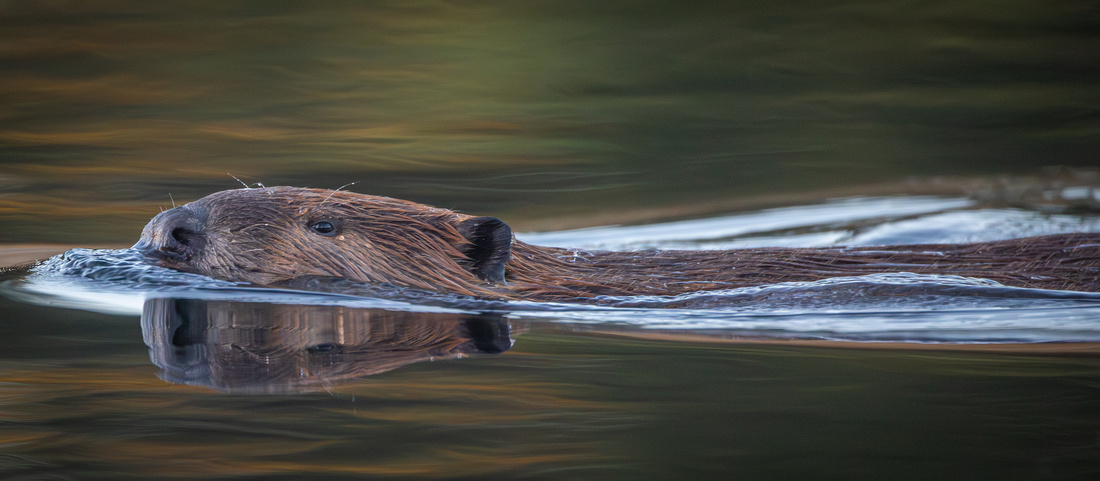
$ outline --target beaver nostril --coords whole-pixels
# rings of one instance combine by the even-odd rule
[[[180,244],[187,246],[191,245],[199,235],[198,233],[182,227],[178,227],[171,231],[171,237]]]

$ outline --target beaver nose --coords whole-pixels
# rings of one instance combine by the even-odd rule
[[[176,227],[172,229],[170,234],[171,240],[184,246],[193,246],[202,241],[202,234],[186,227]]]
[[[135,247],[144,250],[148,253],[166,260],[187,262],[204,247],[206,242],[206,236],[203,230],[203,214],[201,210],[188,205],[178,207],[162,212],[152,219],[143,231],[141,239]]]

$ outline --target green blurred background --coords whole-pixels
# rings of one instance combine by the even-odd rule
[[[797,202],[813,191],[823,195],[885,192],[909,179],[1033,174],[1055,165],[1078,169],[1100,166],[1100,7],[1089,1],[677,1],[280,1],[167,3],[130,1],[29,2],[0,1],[0,242],[126,243],[135,240],[143,223],[160,210],[240,183],[335,188],[357,181],[351,190],[400,197],[475,213],[501,216],[521,230],[645,219],[648,208],[690,214],[736,207],[739,200],[768,197],[770,203]]]

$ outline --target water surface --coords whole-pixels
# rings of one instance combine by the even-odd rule
[[[0,2],[0,257],[81,247],[133,245],[144,223],[162,209],[245,183],[352,189],[503,218],[529,242],[585,248],[672,249],[970,242],[1099,229],[1100,14],[1089,2],[671,2],[481,1],[158,3],[105,0],[77,2]],[[1100,476],[1100,313],[1095,295],[1007,288],[976,279],[881,276],[703,294],[687,299],[618,299],[613,306],[489,305],[379,291],[354,296],[255,289],[151,270],[122,251],[75,251],[89,276],[70,276],[57,261],[29,275],[4,275],[0,298],[0,477],[8,479],[1095,479]]]
[[[1100,419],[1095,408],[1100,366],[1095,356],[851,349],[661,341],[585,332],[541,322],[529,328],[507,352],[456,360],[419,363],[307,395],[237,395],[161,381],[135,317],[35,307],[0,299],[6,313],[3,337],[3,473],[12,478],[80,475],[81,479],[142,478],[170,476],[266,478],[559,479],[689,479],[731,475],[787,478],[868,476],[902,478],[1086,479],[1096,474]]]

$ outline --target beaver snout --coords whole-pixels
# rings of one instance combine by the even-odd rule
[[[144,229],[140,240],[134,247],[159,260],[175,263],[188,262],[200,252],[206,245],[207,237],[204,231],[205,216],[202,210],[190,205],[176,207],[158,214]]]

